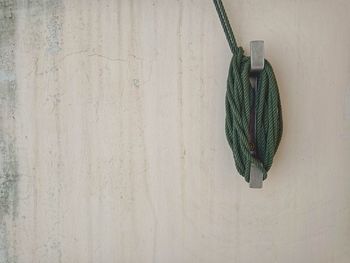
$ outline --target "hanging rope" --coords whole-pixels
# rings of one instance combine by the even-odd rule
[[[233,155],[238,172],[249,182],[250,178],[250,168],[252,163],[263,172],[263,179],[266,179],[267,173],[271,166],[282,136],[282,115],[278,87],[273,70],[269,62],[265,60],[265,65],[258,79],[258,87],[256,97],[256,138],[255,145],[249,144],[249,129],[250,113],[252,105],[252,89],[249,78],[250,72],[250,57],[245,56],[242,47],[238,47],[231,27],[221,0],[213,0],[228,42],[233,55],[229,69],[227,84],[226,99],[226,136],[229,144],[233,152]],[[252,156],[251,151],[254,146],[256,155]]]

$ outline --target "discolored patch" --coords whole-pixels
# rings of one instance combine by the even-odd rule
[[[18,179],[18,169],[16,153],[16,149],[15,122],[16,118],[15,114],[16,104],[16,87],[15,64],[15,39],[16,17],[15,12],[17,3],[13,0],[0,0],[0,262],[14,262],[9,258],[7,246],[7,225],[5,217],[9,215],[15,216],[16,194],[16,183]]]

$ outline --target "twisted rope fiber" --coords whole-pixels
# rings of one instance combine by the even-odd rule
[[[213,0],[231,50],[233,54],[229,69],[225,104],[226,110],[226,118],[225,129],[227,139],[233,154],[237,171],[249,182],[250,178],[250,169],[252,163],[262,171],[264,181],[267,176],[267,171],[271,168],[274,156],[281,140],[283,128],[281,106],[278,87],[274,73],[270,64],[266,59],[264,68],[258,77],[258,87],[256,95],[256,135],[255,148],[256,154],[252,157],[251,150],[252,145],[249,144],[249,130],[250,112],[253,105],[252,89],[249,78],[250,74],[250,57],[244,55],[243,47],[238,47],[231,27],[221,0]]]

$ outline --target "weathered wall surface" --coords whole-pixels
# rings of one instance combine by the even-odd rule
[[[280,88],[284,117],[284,137],[263,190],[251,190],[236,172],[224,132],[224,106],[225,86],[230,52],[211,1],[195,0],[89,0],[0,0],[0,262],[63,262],[202,262],[321,263],[350,261],[350,33],[350,1],[306,0],[224,1],[239,42],[247,50],[251,39],[265,39],[266,56],[273,64]]]

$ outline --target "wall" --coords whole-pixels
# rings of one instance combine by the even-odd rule
[[[224,134],[224,102],[227,71],[231,55],[211,0],[100,0],[0,0],[0,252],[0,262],[99,262],[229,262],[294,263],[349,262],[350,228],[350,48],[350,2],[345,0],[274,0],[224,1],[239,43],[249,52],[249,40],[264,39],[267,57],[273,65],[279,83],[284,117],[284,135],[273,166],[262,190],[252,190],[237,173]]]

